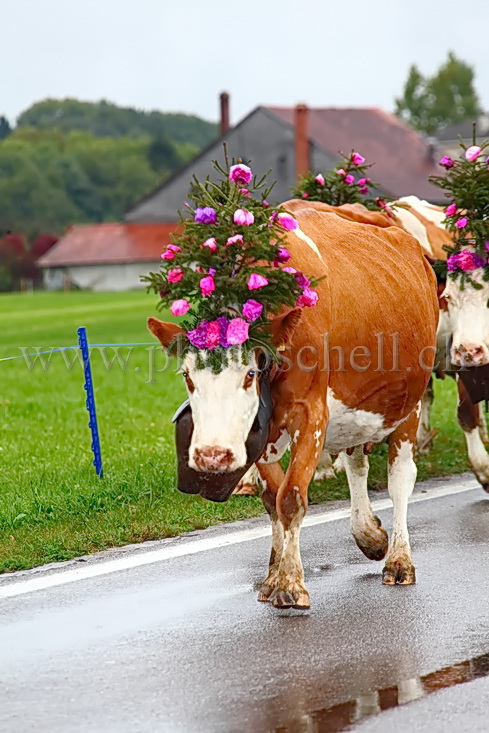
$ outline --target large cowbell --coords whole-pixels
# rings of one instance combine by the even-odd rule
[[[192,411],[188,400],[181,405],[173,419],[176,425],[176,445],[178,465],[178,488],[181,492],[189,494],[199,494],[205,498],[217,502],[224,502],[229,498],[241,479],[252,465],[259,459],[268,441],[272,406],[269,372],[268,368],[260,373],[260,397],[258,411],[246,441],[247,461],[246,465],[232,472],[202,472],[192,469],[189,465],[189,451],[193,429]]]

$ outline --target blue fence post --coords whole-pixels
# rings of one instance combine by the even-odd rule
[[[86,329],[85,327],[79,327],[77,331],[79,343],[79,347],[82,352],[85,383],[84,388],[87,394],[86,405],[89,415],[89,427],[91,431],[92,439],[91,447],[94,457],[93,463],[98,476],[103,478],[103,472],[102,459],[97,419],[93,383]]]

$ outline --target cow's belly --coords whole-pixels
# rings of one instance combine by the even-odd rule
[[[395,429],[396,425],[385,428],[383,415],[349,407],[339,400],[328,389],[327,404],[329,412],[329,418],[326,433],[325,448],[332,453],[337,453],[346,449],[369,442],[377,443],[381,441]]]

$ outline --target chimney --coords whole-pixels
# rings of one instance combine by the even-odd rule
[[[310,167],[309,154],[309,143],[308,126],[309,108],[304,104],[298,104],[295,109],[295,149],[296,171],[296,177],[306,174]]]
[[[220,95],[220,130],[221,136],[228,132],[230,128],[229,113],[229,94],[226,92],[222,92]]]

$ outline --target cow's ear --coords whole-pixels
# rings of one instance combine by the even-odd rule
[[[175,337],[184,332],[181,327],[173,323],[167,322],[163,322],[156,318],[150,317],[147,322],[148,328],[151,332],[160,342],[166,350]]]
[[[271,326],[272,338],[273,342],[278,349],[285,347],[291,342],[292,336],[302,317],[302,308],[297,307],[285,310],[279,314],[272,317]]]

